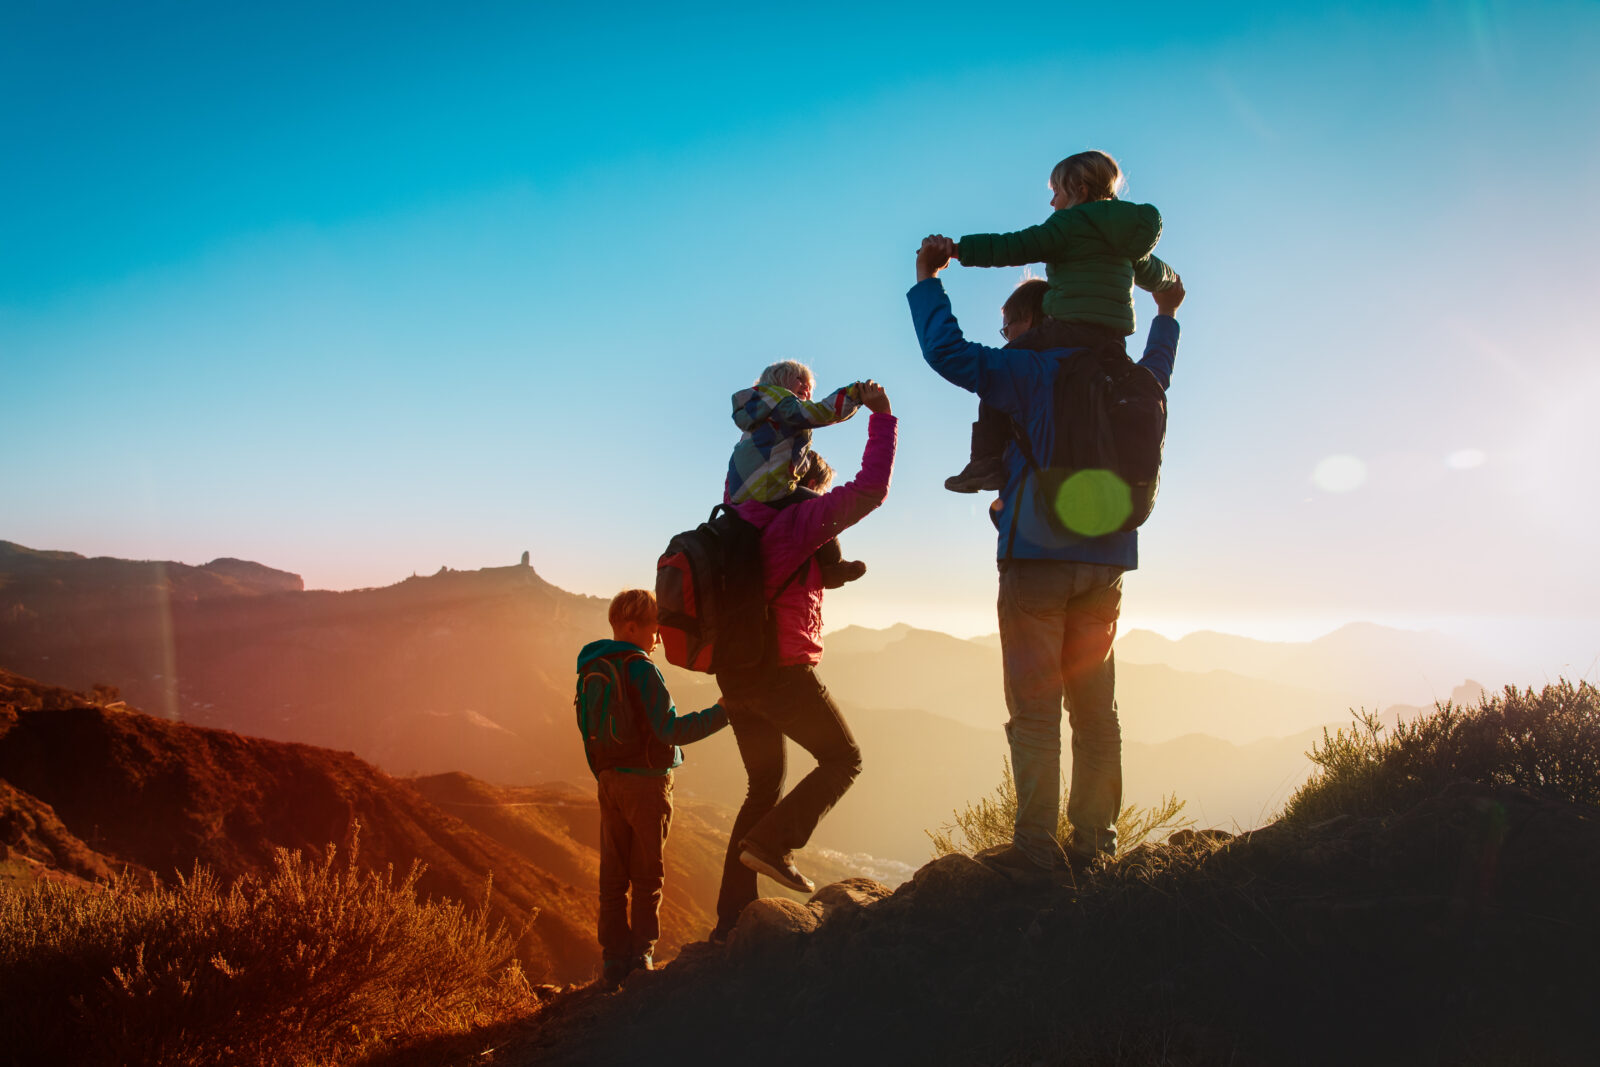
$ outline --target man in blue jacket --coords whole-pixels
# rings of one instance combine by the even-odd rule
[[[1014,443],[1004,451],[1005,482],[998,512],[999,622],[1009,722],[1006,727],[1018,798],[1013,844],[991,861],[1017,869],[1084,869],[1099,856],[1114,856],[1122,790],[1120,730],[1114,696],[1114,662],[1111,650],[1120,610],[1122,573],[1137,566],[1137,531],[1082,538],[1058,532],[1045,518],[1033,485],[1034,474]],[[938,275],[948,264],[952,248],[947,237],[926,238],[917,256],[917,284],[907,293],[913,320],[926,362],[940,375],[1008,415],[1037,458],[1051,456],[1057,430],[1051,403],[1057,366],[1080,350],[994,349],[964,339]],[[1158,306],[1141,363],[1167,389],[1180,331],[1173,315],[1185,296],[1181,284],[1154,296]],[[1072,772],[1068,817],[1073,831],[1065,853],[1056,838],[1060,798],[1060,740],[1063,697],[1072,734]],[[1003,311],[1002,337],[1021,340],[1043,312],[1024,299],[1012,299]]]

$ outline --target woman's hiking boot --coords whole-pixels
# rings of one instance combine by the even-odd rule
[[[813,894],[816,886],[795,867],[789,854],[775,855],[758,845],[746,840],[741,843],[740,861],[743,865],[769,877],[780,884],[797,892]]]
[[[959,473],[946,479],[944,485],[947,490],[960,493],[974,493],[986,491],[999,491],[1004,488],[1005,478],[1003,465],[998,458],[983,458],[973,460]]]

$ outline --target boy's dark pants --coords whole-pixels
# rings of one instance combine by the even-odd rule
[[[1125,336],[1110,327],[1086,323],[1067,322],[1047,317],[1042,322],[1006,347],[1034,351],[1067,348],[1113,346],[1126,349]],[[970,461],[1001,460],[1005,445],[1013,438],[1011,418],[998,409],[980,402],[978,420],[972,424]]]
[[[671,773],[653,775],[604,770],[597,776],[600,813],[599,939],[605,961],[626,961],[652,952],[659,935],[659,908],[664,877],[663,851],[671,820],[673,777]],[[632,884],[632,920],[630,929],[628,894]]]
[[[809,665],[772,667],[749,675],[718,675],[718,682],[748,778],[747,796],[733,824],[718,901],[718,927],[730,930],[745,906],[757,898],[757,874],[740,862],[741,842],[748,838],[778,856],[805,845],[820,820],[844,794],[861,770],[861,753],[836,704]],[[792,738],[816,758],[818,765],[786,795],[782,795],[786,766],[784,737]]]

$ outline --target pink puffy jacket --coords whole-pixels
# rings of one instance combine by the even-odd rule
[[[851,481],[820,496],[779,510],[755,500],[736,505],[738,514],[761,530],[764,586],[769,599],[804,563],[804,569],[783,591],[774,604],[777,633],[777,661],[778,665],[818,664],[822,657],[822,613],[823,586],[819,565],[810,558],[823,544],[859,521],[885,501],[889,488],[897,440],[897,420],[893,415],[872,413],[861,469]]]

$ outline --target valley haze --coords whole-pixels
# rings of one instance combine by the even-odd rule
[[[340,592],[305,589],[298,575],[227,557],[203,565],[97,558],[0,542],[0,663],[19,673],[68,688],[115,685],[129,701],[169,719],[352,752],[396,775],[466,774],[510,787],[589,780],[570,714],[574,661],[581,645],[608,631],[605,598],[576,595],[547,582],[530,563],[411,577],[389,586]],[[1305,754],[1326,728],[1348,727],[1352,708],[1384,712],[1392,723],[1438,698],[1469,702],[1512,679],[1490,656],[1444,636],[1355,623],[1311,642],[1286,643],[1201,633],[1173,641],[1139,629],[1123,634],[1117,646],[1128,802],[1148,805],[1173,792],[1202,825],[1239,829],[1265,822],[1312,770]],[[820,675],[846,710],[863,750],[865,771],[818,834],[813,846],[881,865],[891,883],[928,858],[928,833],[999,782],[1005,751],[999,649],[994,638],[965,639],[902,624],[882,629],[847,626],[830,631]],[[679,776],[679,792],[731,812],[742,799],[745,776],[727,732],[694,746]],[[679,708],[693,711],[716,700],[714,680],[662,665]]]

